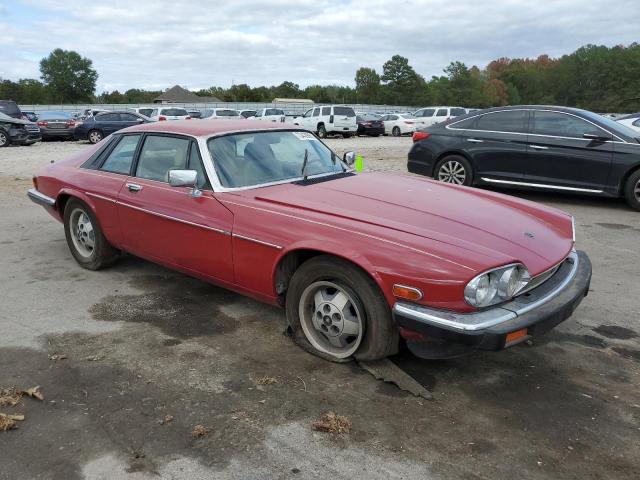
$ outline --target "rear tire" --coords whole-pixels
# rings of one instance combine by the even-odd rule
[[[473,171],[471,165],[467,159],[459,155],[448,155],[438,162],[434,170],[433,178],[441,182],[468,186],[472,185],[473,179]]]
[[[399,127],[395,126],[392,130],[392,134],[394,137],[398,137],[401,136],[401,131]]]
[[[291,280],[286,296],[286,314],[289,325],[295,337],[302,335],[310,345],[310,350],[323,358],[333,361],[343,361],[351,357],[367,361],[379,359],[398,353],[399,333],[393,322],[390,308],[385,298],[372,278],[356,266],[346,261],[327,255],[322,255],[313,258],[302,264],[295,272]]]
[[[5,147],[7,147],[11,144],[9,135],[6,131],[2,130],[0,130],[0,148]]]
[[[323,139],[327,138],[327,132],[325,127],[323,124],[319,124],[317,128],[317,134],[319,138]]]
[[[624,195],[627,202],[630,207],[636,210],[640,210],[640,170],[633,172],[627,180],[624,187]]]
[[[104,137],[101,131],[94,129],[95,130],[90,130],[87,135],[88,140],[91,144],[95,144],[101,141]]]
[[[111,246],[102,233],[98,222],[92,210],[83,202],[77,199],[70,199],[65,206],[64,215],[64,227],[66,240],[72,255],[81,267],[91,270],[98,270],[107,267],[117,259],[119,252]]]

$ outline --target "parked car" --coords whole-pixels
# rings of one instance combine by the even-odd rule
[[[103,109],[89,108],[87,109],[86,109],[81,113],[79,118],[81,119],[85,119],[93,116],[99,113],[106,112],[108,112],[108,110]]]
[[[19,118],[15,118],[0,112],[0,148],[8,146],[12,144],[17,145],[30,145],[41,140],[40,128],[35,123],[25,120]]]
[[[423,126],[421,122],[410,114],[390,114],[382,117],[384,125],[385,134],[392,135],[397,137],[406,134],[413,134],[418,126]]]
[[[76,140],[87,140],[93,144],[100,142],[102,139],[117,131],[134,125],[151,122],[151,118],[129,111],[112,111],[114,112],[99,113],[96,115],[88,118],[76,126],[73,133]]]
[[[74,119],[70,113],[59,111],[45,111],[39,113],[37,124],[40,129],[42,140],[61,139],[68,140],[74,138],[74,130],[78,121]]]
[[[192,119],[186,109],[179,107],[157,107],[159,108],[154,108],[149,116],[150,119],[156,121],[166,121],[183,120],[187,120]]]
[[[11,100],[0,100],[0,112],[13,118],[19,119],[23,119],[23,115],[20,109],[15,101]]]
[[[129,110],[146,117],[150,117],[154,109],[153,107],[138,107],[134,108],[127,109]]]
[[[248,119],[255,120],[277,122],[284,122],[286,117],[284,112],[282,109],[274,108],[266,108],[257,110],[254,116],[248,118]]]
[[[188,112],[189,116],[193,119],[198,119],[202,118],[202,112],[199,110],[195,110],[188,110]]]
[[[306,128],[317,133],[320,138],[325,138],[331,134],[342,134],[344,138],[354,136],[358,130],[355,111],[351,107],[336,105],[334,106],[318,106],[307,110],[304,115],[294,118],[292,123]]]
[[[425,127],[432,125],[463,115],[467,114],[466,108],[458,107],[437,106],[439,107],[429,107],[417,110],[413,114],[414,117],[422,122]]]
[[[373,114],[362,113],[356,115],[357,129],[357,135],[363,135],[372,136],[376,137],[380,135],[384,135],[385,131],[385,126],[380,116]]]
[[[341,160],[310,131],[277,123],[242,122],[169,122],[144,124],[116,132],[104,141],[65,161],[48,165],[35,176],[28,196],[62,222],[70,251],[80,266],[93,271],[109,266],[124,251],[284,308],[291,335],[323,358],[334,360],[352,357],[370,361],[396,353],[401,335],[415,354],[427,358],[461,354],[477,350],[501,350],[539,335],[569,317],[588,291],[592,269],[587,255],[575,250],[573,217],[556,209],[499,194],[402,175],[350,172],[356,154],[348,151]]]
[[[624,197],[633,208],[640,210],[640,135],[622,124],[588,111],[572,108],[544,106],[515,106],[486,109],[414,133],[414,145],[409,153],[408,168],[410,172],[423,174],[445,182],[467,185],[494,185],[550,191],[582,193],[614,197]]]
[[[616,119],[616,121],[636,131],[640,132],[640,112],[633,114],[627,115],[620,118]]]
[[[255,110],[240,110],[239,113],[240,116],[246,119],[247,118],[254,116],[258,112]]]
[[[202,111],[202,119],[238,119],[239,115],[238,111],[233,109],[223,108],[215,108],[213,109],[206,109]]]

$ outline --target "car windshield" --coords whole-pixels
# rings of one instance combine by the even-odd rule
[[[58,119],[71,119],[72,117],[71,115],[65,112],[60,112],[51,111],[47,112],[42,112],[39,116],[39,120]]]
[[[346,169],[338,157],[312,134],[306,131],[270,131],[228,135],[209,139],[208,146],[220,183],[225,187],[232,188],[254,186],[269,183],[300,179],[304,176],[311,176],[344,172]]]
[[[583,111],[586,118],[600,122],[602,124],[613,133],[617,133],[625,135],[632,138],[640,138],[640,133],[627,126],[619,122],[597,114],[587,111]]]
[[[188,116],[188,112],[184,109],[176,108],[169,108],[167,109],[162,109],[160,113],[161,115],[174,116]]]

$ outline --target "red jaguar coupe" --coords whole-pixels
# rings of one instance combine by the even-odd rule
[[[353,152],[340,159],[312,133],[293,126],[249,121],[178,121],[143,124],[122,130],[72,158],[49,165],[35,177],[27,195],[63,223],[70,251],[81,266],[94,271],[108,266],[124,251],[266,302],[284,306],[290,332],[324,358],[335,360],[355,357],[366,361],[395,354],[402,336],[415,354],[424,358],[452,357],[479,349],[499,351],[548,330],[569,317],[590,288],[591,266],[587,255],[574,249],[574,219],[566,213],[505,195],[410,176],[352,172]]]

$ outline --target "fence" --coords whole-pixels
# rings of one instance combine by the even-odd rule
[[[45,111],[63,111],[73,113],[78,112],[82,113],[86,109],[119,110],[124,110],[134,108],[157,108],[160,106],[172,106],[198,110],[213,108],[229,108],[237,110],[255,110],[265,108],[279,108],[285,111],[286,114],[302,114],[312,107],[326,104],[275,103],[219,102],[221,103],[191,103],[149,104],[75,104],[53,105],[19,105],[22,111],[39,113]],[[355,104],[344,104],[352,107],[356,112],[379,113],[412,112],[420,107],[400,106]]]

